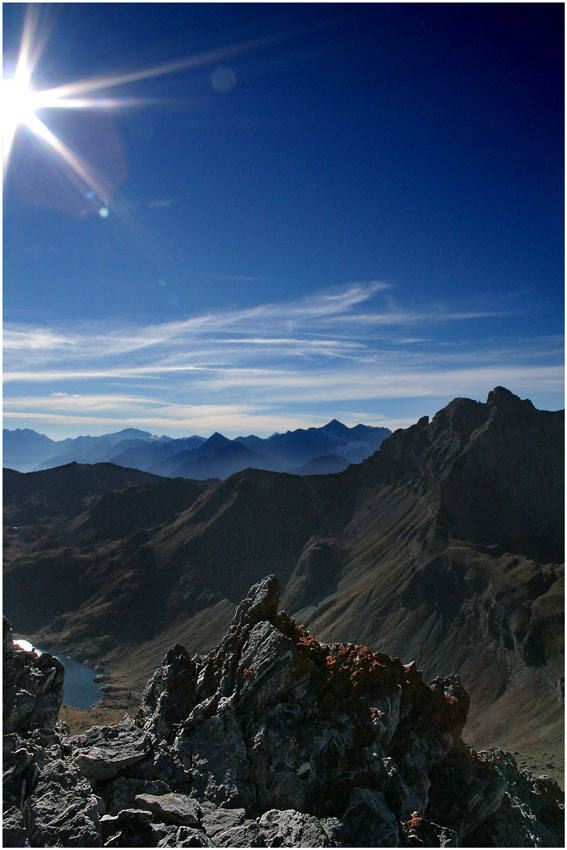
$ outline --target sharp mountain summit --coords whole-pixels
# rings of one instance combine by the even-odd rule
[[[225,478],[235,472],[248,467],[305,474],[311,471],[323,473],[341,471],[350,463],[359,463],[379,448],[383,439],[392,433],[388,428],[360,425],[350,428],[335,420],[324,426],[277,433],[266,439],[251,435],[230,440],[217,432],[207,439],[199,436],[175,439],[166,436],[156,437],[148,432],[131,428],[98,437],[84,436],[55,441],[30,429],[3,430],[4,466],[24,472],[53,468],[72,462],[85,463],[111,462],[126,467],[140,469],[163,476],[202,479],[218,477]]]

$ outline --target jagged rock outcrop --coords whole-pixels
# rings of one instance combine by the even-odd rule
[[[63,701],[64,668],[61,662],[49,653],[37,654],[26,652],[14,644],[9,623],[4,616],[3,621],[3,725],[4,733],[17,732],[21,730],[54,726]]]
[[[76,737],[59,728],[23,729],[5,735],[5,846],[228,846],[233,847],[280,846],[562,846],[563,806],[556,781],[517,770],[513,756],[498,749],[477,754],[460,740],[470,702],[456,675],[425,683],[417,666],[355,644],[322,644],[279,608],[279,583],[273,574],[254,585],[238,607],[228,632],[213,653],[191,658],[180,645],[169,651],[145,689],[138,716],[109,727],[95,727]],[[33,655],[27,671],[33,676]]]
[[[60,731],[55,726],[63,698],[64,669],[61,662],[48,653],[40,655],[22,650],[14,645],[10,625],[4,617],[3,673],[3,843],[5,847],[43,846],[88,847],[101,846],[98,805],[90,784],[75,765],[69,763],[64,757]]]

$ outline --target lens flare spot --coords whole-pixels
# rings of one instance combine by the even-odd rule
[[[100,217],[102,218],[106,218],[109,216],[110,212],[108,208],[106,207],[101,207],[98,211]]]
[[[211,85],[214,90],[224,94],[228,93],[237,83],[236,75],[233,69],[225,66],[219,66],[211,73],[210,78]]]
[[[160,280],[159,278],[158,284],[160,287],[165,288],[167,285],[167,283],[165,279],[161,278]]]

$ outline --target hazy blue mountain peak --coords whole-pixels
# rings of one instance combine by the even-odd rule
[[[230,440],[218,431],[207,438],[199,436],[172,438],[166,435],[157,436],[141,429],[129,428],[99,436],[81,436],[54,441],[30,429],[4,431],[4,465],[22,472],[56,467],[75,461],[88,464],[110,462],[160,475],[192,478],[225,477],[235,471],[248,467],[284,471],[307,470],[330,471],[349,463],[358,463],[378,448],[383,438],[390,433],[388,429],[359,425],[351,429],[334,418],[324,426],[297,429],[275,434],[266,439],[251,434]],[[319,458],[331,456],[332,460],[319,461],[313,466],[304,466]]]

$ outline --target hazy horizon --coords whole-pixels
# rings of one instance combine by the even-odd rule
[[[66,426],[36,427],[32,428],[28,425],[11,426],[5,422],[4,429],[12,431],[29,429],[48,437],[55,441],[84,436],[99,437],[107,434],[118,433],[124,430],[132,429],[149,433],[157,439],[164,437],[175,439],[197,436],[207,439],[215,433],[219,432],[229,439],[254,435],[264,439],[278,433],[284,433],[288,430],[315,428],[321,428],[328,424],[333,419],[329,419],[319,424],[302,424],[300,420],[289,425],[282,421],[281,427],[275,430],[260,430],[253,432],[239,432],[235,430],[220,431],[214,427],[193,433],[154,431],[150,428],[144,428],[132,423],[125,424],[119,422],[107,425],[100,424],[93,429],[81,430],[80,426],[73,428]],[[431,420],[444,405],[430,413],[423,413],[416,417],[378,422],[368,419],[357,421],[353,419],[345,421],[339,417],[333,417],[351,429],[359,424],[372,427],[389,428],[392,432],[399,428],[405,429],[415,423],[423,416],[428,416]],[[486,398],[473,398],[474,401],[485,402]],[[564,408],[551,408],[557,410]],[[59,430],[66,427],[65,431]]]

